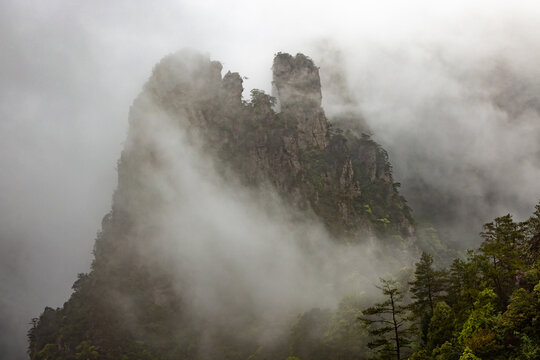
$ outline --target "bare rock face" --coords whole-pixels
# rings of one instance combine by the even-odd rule
[[[237,72],[233,73],[229,72],[223,77],[222,84],[222,89],[224,101],[228,102],[232,106],[240,106],[242,101],[243,84],[243,80]]]
[[[274,58],[273,71],[273,83],[275,87],[282,112],[296,121],[298,132],[298,142],[301,149],[305,149],[311,146],[315,146],[322,149],[328,145],[327,138],[328,127],[324,112],[321,107],[322,97],[319,70],[314,64],[312,60],[302,54],[298,54],[294,57],[288,54],[280,53]]]
[[[322,97],[319,70],[314,64],[312,60],[302,54],[298,54],[294,57],[288,54],[280,53],[274,58],[273,71],[273,82],[277,89],[282,108],[285,111],[301,107],[313,110],[318,110],[321,106]]]
[[[160,104],[165,104],[169,107],[175,107],[179,108],[183,106],[196,103],[200,104],[211,100],[217,96],[222,82],[222,78],[221,74],[222,66],[218,61],[210,61],[204,56],[198,53],[190,51],[182,51],[182,52],[168,56],[161,60],[155,67],[152,75],[149,80],[145,85],[144,93],[149,94],[160,100]]]

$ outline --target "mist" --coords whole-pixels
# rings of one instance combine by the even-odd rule
[[[303,52],[313,57],[322,70],[324,107],[330,119],[346,110],[362,115],[363,123],[389,152],[396,180],[402,182],[402,190],[417,216],[424,216],[436,204],[453,204],[447,214],[451,224],[440,221],[440,227],[459,233],[463,220],[466,230],[459,242],[475,241],[476,226],[508,212],[524,217],[538,200],[538,114],[530,100],[538,91],[538,53],[536,49],[540,9],[534,2],[454,2],[443,6],[432,2],[363,2],[352,8],[345,2],[299,2],[229,3],[213,1],[197,4],[182,2],[139,2],[136,7],[129,2],[75,4],[64,1],[5,1],[0,4],[0,57],[2,81],[0,88],[0,169],[0,261],[2,298],[0,352],[12,358],[24,358],[28,321],[42,311],[44,305],[59,306],[68,298],[75,274],[89,270],[92,246],[102,218],[110,210],[112,193],[116,185],[115,165],[126,137],[128,109],[154,64],[165,55],[187,46],[209,53],[227,68],[246,76],[244,96],[251,87],[270,91],[270,70],[272,55],[278,51]],[[324,73],[336,73],[335,57],[320,52],[321,41],[343,53],[337,71],[343,75],[348,93],[346,100],[332,95]],[[253,200],[232,202],[240,214]],[[282,221],[262,212],[264,224]],[[208,197],[206,209],[222,209]],[[508,94],[509,104],[500,104],[501,94]],[[219,185],[205,183],[210,194]],[[294,253],[296,244],[284,247]]]
[[[131,239],[146,262],[157,264],[176,280],[176,290],[194,317],[207,324],[204,330],[210,333],[217,327],[228,327],[239,333],[247,326],[259,326],[264,329],[257,340],[262,344],[274,341],[276,336],[285,334],[298,314],[315,307],[335,307],[345,295],[361,294],[368,299],[379,276],[397,271],[412,260],[412,255],[403,250],[401,261],[385,255],[386,249],[373,237],[367,237],[353,245],[332,237],[314,214],[303,212],[282,199],[271,185],[254,188],[246,188],[235,173],[224,175],[218,164],[203,150],[205,141],[203,134],[189,127],[189,120],[169,115],[143,93],[133,104],[131,128],[125,152],[131,179],[124,186],[117,199],[127,210],[135,228],[130,230]],[[149,153],[156,154],[155,162],[140,161]],[[199,64],[183,60],[183,66],[196,68]],[[132,167],[131,161],[142,166]],[[181,59],[187,55],[176,55]]]
[[[327,89],[347,96],[332,95],[326,97],[333,103],[328,107],[330,114],[343,122],[343,114],[358,113],[364,124],[350,118],[345,126],[372,134],[389,151],[396,179],[402,183],[402,191],[414,210],[416,220],[435,224],[445,239],[462,248],[471,247],[477,239],[482,225],[495,217],[510,213],[521,219],[526,218],[539,198],[540,154],[540,72],[533,59],[540,59],[540,53],[534,45],[536,39],[531,24],[515,20],[489,30],[494,34],[492,42],[486,40],[486,31],[471,32],[454,42],[441,43],[439,39],[426,41],[421,44],[407,43],[389,46],[377,44],[366,44],[361,54],[346,46],[341,47],[330,41],[324,41],[314,48],[321,58],[321,74],[328,68]]]

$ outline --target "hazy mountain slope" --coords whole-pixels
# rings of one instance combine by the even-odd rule
[[[38,359],[50,357],[71,359],[80,356],[107,358],[245,358],[265,344],[280,356],[286,347],[275,335],[274,327],[282,327],[284,319],[321,302],[320,294],[335,292],[336,299],[345,291],[340,279],[360,258],[344,244],[364,244],[375,236],[396,254],[416,250],[413,222],[410,211],[392,179],[391,167],[385,151],[367,136],[357,137],[332,126],[328,123],[321,105],[321,90],[318,69],[305,55],[278,54],[274,60],[273,76],[277,99],[254,89],[250,103],[242,100],[242,78],[236,73],[221,74],[221,64],[196,53],[184,52],[163,58],[130,109],[130,126],[125,146],[118,164],[118,187],[114,195],[112,210],[105,218],[94,248],[95,259],[90,273],[78,276],[71,299],[59,310],[47,308],[30,333],[30,357]],[[205,205],[208,197],[222,199],[223,208],[218,211]],[[246,219],[223,233],[221,225],[241,218]],[[342,247],[335,248],[325,242],[330,237]]]

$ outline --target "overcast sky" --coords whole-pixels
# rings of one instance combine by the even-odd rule
[[[93,242],[103,216],[109,211],[112,192],[116,185],[115,166],[126,134],[129,106],[149,75],[154,64],[167,54],[188,47],[207,53],[224,64],[224,70],[238,71],[247,78],[244,87],[270,90],[272,57],[278,51],[311,53],[324,39],[354,55],[345,65],[360,79],[369,79],[368,61],[362,55],[374,46],[383,49],[402,49],[412,45],[420,47],[435,45],[452,48],[453,60],[460,59],[466,62],[506,51],[513,56],[506,56],[516,70],[538,65],[538,24],[540,20],[540,6],[534,2],[484,1],[270,1],[46,1],[2,0],[0,4],[0,203],[0,352],[16,349],[24,356],[27,322],[41,312],[44,306],[60,307],[69,296],[71,284],[78,273],[89,270]],[[388,116],[379,116],[381,122],[371,124],[383,141],[391,142],[399,134],[383,131],[389,126]],[[383,111],[372,100],[363,112],[376,116]],[[398,72],[400,59],[388,52],[389,68]],[[392,76],[385,78],[415,84],[414,72],[410,77]],[[389,93],[374,85],[381,95]],[[532,183],[537,173],[531,170]],[[372,90],[370,100],[378,94]]]

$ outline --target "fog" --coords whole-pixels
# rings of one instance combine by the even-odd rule
[[[515,42],[515,36],[505,36],[510,30],[505,26],[498,26],[492,31],[499,35],[490,41],[478,37],[485,34],[473,33],[455,43],[430,40],[419,46],[411,42],[395,45],[366,44],[361,54],[347,47],[339,48],[332,42],[324,41],[314,48],[322,56],[321,73],[327,68],[332,76],[325,79],[329,86],[325,87],[347,96],[326,96],[334,103],[325,107],[338,118],[345,112],[358,112],[365,123],[360,130],[371,133],[389,152],[396,179],[402,183],[402,191],[414,210],[416,221],[435,223],[444,238],[462,248],[474,246],[482,225],[497,216],[512,213],[519,219],[525,219],[539,198],[540,157],[540,71],[535,62],[540,56],[540,51],[536,49],[533,25],[514,21],[511,33],[519,31],[519,42]],[[353,118],[345,125],[353,128],[360,123]],[[337,77],[335,68],[343,69]]]
[[[177,293],[194,318],[207,325],[208,337],[217,328],[227,326],[240,334],[247,327],[259,326],[266,331],[259,332],[261,343],[271,341],[274,336],[288,330],[296,315],[314,307],[334,307],[344,296],[373,290],[379,276],[397,271],[412,260],[402,248],[400,261],[384,255],[384,247],[377,244],[377,239],[366,236],[360,244],[350,245],[333,239],[314,214],[306,214],[282,199],[269,184],[253,189],[245,188],[235,173],[222,176],[222,169],[202,148],[206,140],[203,134],[188,127],[189,120],[175,111],[173,117],[144,93],[135,101],[131,111],[130,131],[121,163],[123,180],[116,196],[116,205],[124,209],[135,226],[130,231],[130,240],[147,261],[163,269],[176,280]],[[198,68],[199,57],[184,53],[177,55],[180,59],[174,72],[177,76],[161,77],[160,89],[175,89],[175,78],[192,78],[178,68]],[[192,93],[184,93],[185,98],[192,98]],[[154,161],[145,161],[150,153]],[[374,296],[365,292],[364,297]],[[173,79],[169,85],[166,79]]]
[[[323,96],[329,116],[345,110],[359,112],[378,141],[389,151],[395,174],[416,214],[426,214],[434,204],[452,204],[449,229],[460,231],[460,220],[468,219],[467,231],[497,215],[512,212],[525,217],[540,197],[538,186],[539,126],[537,108],[539,54],[536,48],[540,9],[533,1],[510,5],[503,1],[454,2],[442,5],[435,2],[363,2],[351,7],[345,2],[233,2],[138,2],[135,7],[130,1],[78,3],[63,1],[3,1],[0,5],[0,115],[0,260],[1,319],[0,353],[15,358],[24,358],[26,329],[30,318],[38,316],[45,305],[60,306],[67,299],[76,273],[89,270],[92,245],[103,215],[109,211],[111,196],[116,184],[115,165],[126,137],[128,109],[154,65],[162,56],[188,46],[210,54],[228,69],[247,75],[245,96],[250,88],[261,88],[270,92],[270,69],[273,54],[279,51],[306,52],[319,64],[324,81],[325,73],[342,74],[346,80],[332,86],[330,79],[323,83]],[[347,87],[348,97],[331,96],[333,89]],[[202,204],[216,212],[221,208],[209,198]]]

